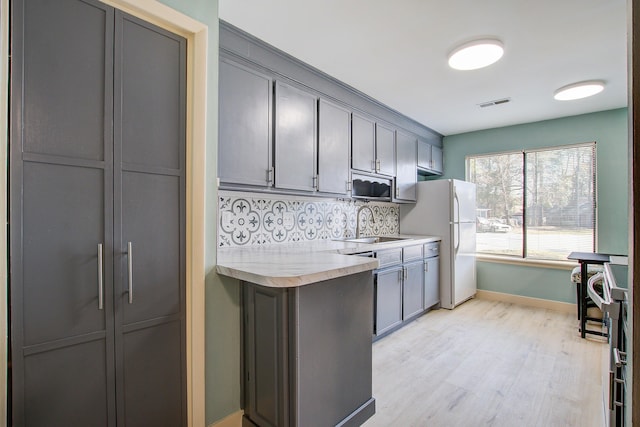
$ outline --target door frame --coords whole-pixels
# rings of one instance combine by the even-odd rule
[[[205,192],[206,99],[207,73],[207,52],[208,30],[207,26],[155,0],[99,0],[104,3],[179,35],[187,39],[186,156],[186,315],[187,418],[189,426],[202,426],[206,425],[205,414]],[[0,165],[0,224],[7,224],[7,200],[8,158],[9,38],[9,0],[0,0]],[[6,367],[8,331],[7,326],[8,303],[7,299],[8,277],[7,227],[0,227],[0,278],[0,363]],[[6,369],[0,369],[0,419],[6,419],[7,380]]]

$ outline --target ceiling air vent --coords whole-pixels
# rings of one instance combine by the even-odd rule
[[[483,108],[498,105],[507,103],[511,101],[510,98],[504,98],[502,99],[494,100],[478,104],[481,108]]]

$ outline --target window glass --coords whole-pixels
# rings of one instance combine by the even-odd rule
[[[573,251],[592,252],[594,247],[595,209],[594,189],[595,187],[593,153],[593,146],[578,147],[548,150],[525,153],[526,165],[526,211],[527,234],[526,257],[549,259],[565,259],[568,254]]]
[[[476,183],[477,199],[477,252],[506,255],[541,259],[564,260],[571,251],[592,252],[595,246],[595,143],[531,151],[503,153],[467,157],[467,180]]]
[[[522,209],[523,204],[522,179],[522,153],[511,153],[498,155],[470,158],[468,162],[468,180],[476,183],[477,229],[476,243],[478,252],[521,256],[523,244]]]

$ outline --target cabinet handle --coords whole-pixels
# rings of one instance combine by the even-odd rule
[[[375,158],[373,161],[372,159],[372,164],[371,169],[376,172],[377,172],[377,161]]]
[[[319,180],[319,175],[314,175],[312,178],[312,187],[317,190],[318,190]]]
[[[376,172],[379,173],[381,168],[381,163],[380,159],[376,159]]]
[[[128,257],[128,303],[131,304],[133,303],[133,271],[132,273],[133,265],[132,242],[128,242],[127,246],[128,252],[127,251]]]
[[[346,181],[346,191],[349,192],[352,190],[352,182],[350,181]]]
[[[268,184],[272,184],[274,180],[274,169],[275,168],[271,167],[267,170],[267,182]]]
[[[98,309],[102,311],[104,307],[103,274],[103,245],[101,242],[98,246],[98,272],[97,270],[98,278]]]
[[[429,265],[426,261],[424,264],[424,272],[428,272],[429,270]]]

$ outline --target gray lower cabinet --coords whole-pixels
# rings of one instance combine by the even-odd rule
[[[374,335],[380,336],[400,325],[403,320],[403,277],[404,271],[401,265],[378,271],[376,274],[375,286],[375,326]]]
[[[400,248],[380,250],[375,252],[375,256],[379,261],[379,268],[375,273],[374,328],[374,341],[401,327],[406,323],[416,318],[439,303],[439,242],[433,242],[422,245],[410,245]]]
[[[12,1],[12,21],[10,193],[11,387],[12,426],[99,426],[186,425],[185,196],[186,40],[93,0],[54,2],[34,0]]]
[[[396,184],[395,199],[399,201],[405,201],[416,202],[417,167],[417,139],[414,137],[398,130],[396,141]]]
[[[365,272],[294,288],[274,288],[243,282],[243,366],[244,426],[359,426],[375,413],[375,401],[372,397],[372,351],[371,342],[373,295],[373,272]]]
[[[424,302],[423,307],[425,310],[432,307],[440,302],[439,279],[440,278],[439,265],[440,257],[434,257],[432,258],[428,258],[424,260]]]
[[[403,311],[402,320],[406,321],[419,314],[421,314],[424,308],[423,302],[424,284],[424,267],[422,261],[416,261],[404,265],[403,296]]]
[[[222,183],[241,184],[266,187],[273,185],[272,156],[272,103],[273,81],[270,76],[236,63],[221,56],[219,64],[219,112],[218,175]]]
[[[309,191],[315,191],[317,186],[316,150],[317,146],[317,96],[294,86],[277,81],[275,85],[275,184],[276,188]]]
[[[326,193],[332,193],[344,195],[348,193],[350,181],[350,153],[351,131],[351,113],[348,109],[320,98],[318,110],[318,191]]]

